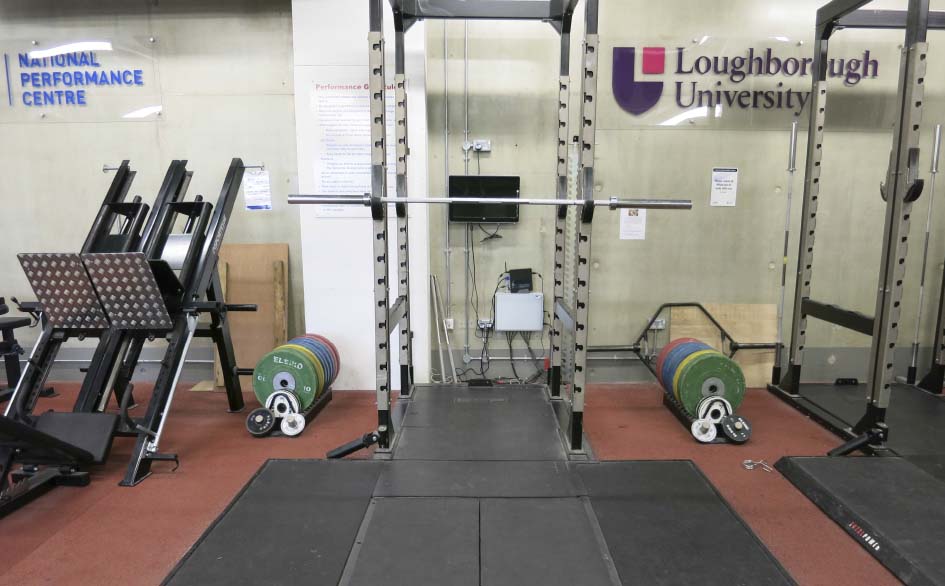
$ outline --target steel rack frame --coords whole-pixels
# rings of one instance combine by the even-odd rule
[[[386,205],[381,199],[387,194],[385,95],[386,80],[384,54],[384,0],[368,0],[370,8],[369,54],[372,151],[372,173],[371,206],[374,230],[374,275],[376,387],[378,415],[378,447],[381,452],[390,450],[394,435],[390,406],[389,333],[400,329],[401,396],[409,396],[413,375],[409,291],[409,247],[406,203],[396,203],[398,239],[398,298],[390,305]],[[418,2],[414,0],[390,0],[395,26],[395,88],[397,197],[407,199],[407,159],[409,152],[408,138],[404,35],[413,24],[424,19],[496,19],[539,20],[548,22],[559,32],[561,39],[561,73],[559,81],[559,103],[557,168],[558,172],[557,197],[567,199],[567,172],[570,75],[569,68],[571,23],[577,0],[524,1],[520,0],[488,1],[474,3],[445,0]],[[584,99],[582,103],[583,137],[582,165],[587,199],[593,196],[593,158],[596,104],[598,0],[587,0],[586,18],[588,34],[585,43]],[[578,284],[577,328],[580,348],[576,350],[575,380],[570,412],[570,448],[575,451],[582,451],[584,377],[589,275],[585,273]],[[555,299],[563,297],[565,254],[563,245],[567,207],[562,206],[557,214],[555,256]],[[556,384],[552,384],[552,396],[560,399],[561,369],[561,323],[556,316],[553,331],[552,352]],[[593,205],[588,205],[582,213],[584,266],[590,253],[590,226],[593,216]]]
[[[404,33],[419,19],[492,19],[547,21],[561,36],[560,60],[556,199],[514,200],[517,205],[556,205],[554,272],[555,317],[552,327],[552,365],[548,389],[553,399],[562,399],[562,388],[571,388],[568,404],[567,444],[573,453],[583,453],[583,419],[586,372],[592,224],[595,207],[620,208],[691,209],[691,201],[593,199],[599,45],[598,29],[599,0],[585,0],[585,35],[582,72],[581,130],[579,135],[581,172],[577,200],[568,199],[568,170],[570,66],[570,35],[573,16],[578,0],[485,0],[473,3],[457,0],[390,0],[395,26],[395,66],[397,154],[397,198],[387,198],[385,118],[384,0],[368,0],[370,17],[369,50],[369,75],[372,151],[371,194],[363,196],[292,195],[288,202],[295,204],[333,204],[369,205],[372,213],[374,238],[375,365],[378,429],[331,453],[337,458],[376,443],[380,453],[390,452],[395,436],[391,414],[389,337],[392,332],[400,330],[401,395],[409,395],[412,375],[412,359],[409,294],[409,250],[406,203],[449,204],[448,198],[412,197],[407,196],[407,100],[405,84]],[[398,220],[398,298],[390,304],[387,217],[387,203],[395,203]],[[570,207],[580,207],[572,259],[565,251],[568,211]],[[574,333],[574,344],[566,348],[562,338],[566,328]],[[568,263],[575,268],[573,283],[566,283],[565,270]],[[575,300],[573,309],[563,301],[571,291]],[[571,369],[562,369],[562,362],[573,356]]]
[[[788,369],[783,378],[768,386],[770,391],[848,441],[832,451],[831,455],[844,455],[860,449],[872,451],[885,449],[889,431],[885,421],[892,386],[895,381],[893,357],[898,335],[911,206],[923,190],[923,181],[919,177],[919,133],[923,104],[927,49],[926,36],[930,23],[929,0],[910,0],[907,11],[864,11],[859,9],[871,0],[833,0],[818,10],[816,19],[812,89],[802,211]],[[820,185],[827,91],[826,71],[829,38],[839,28],[905,28],[905,39],[901,54],[896,108],[897,114],[886,181],[881,191],[886,202],[881,265],[874,317],[810,298],[816,223]],[[839,417],[805,400],[801,393],[801,373],[808,317],[825,321],[872,337],[867,375],[868,399],[865,413],[853,427],[838,425]],[[937,28],[945,24],[941,15],[936,13],[930,24]]]

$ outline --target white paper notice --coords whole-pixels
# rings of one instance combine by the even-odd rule
[[[620,216],[620,223],[619,236],[620,240],[645,240],[646,228],[646,209],[622,209]]]
[[[734,207],[736,204],[736,200],[738,181],[738,168],[712,168],[712,181],[710,199],[710,206]]]
[[[262,210],[271,210],[272,208],[270,177],[268,170],[264,169],[247,169],[243,178],[243,190],[245,205],[246,209],[255,211]]]
[[[324,195],[360,196],[371,192],[371,145],[370,92],[367,83],[353,80],[316,82],[312,90],[312,106],[315,116],[315,135],[317,143],[314,168],[316,193]],[[392,84],[387,88],[388,172],[388,195],[396,196],[396,143],[394,133],[394,88]],[[370,217],[370,210],[363,206],[320,206],[313,206],[317,217]]]

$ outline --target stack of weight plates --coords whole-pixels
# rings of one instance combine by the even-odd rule
[[[730,403],[733,410],[737,409],[743,401],[746,387],[744,375],[736,362],[703,342],[692,338],[681,338],[673,341],[663,348],[658,356],[655,369],[659,381],[666,393],[673,397],[690,417],[699,418],[699,404],[707,397],[722,397]]]
[[[298,398],[302,412],[306,410],[327,391],[338,375],[341,364],[336,346],[326,338],[316,334],[307,334],[296,338],[266,354],[258,363],[254,369],[253,384],[254,393],[261,404],[265,406],[270,395],[279,391],[288,391]]]

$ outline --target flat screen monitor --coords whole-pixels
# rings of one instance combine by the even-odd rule
[[[490,176],[472,175],[470,176],[449,176],[449,197],[459,200],[463,198],[520,198],[520,176]],[[508,223],[517,223],[519,219],[519,204],[462,203],[450,203],[449,208],[449,220],[453,222],[497,224]]]

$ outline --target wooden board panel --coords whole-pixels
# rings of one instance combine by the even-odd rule
[[[234,312],[228,314],[232,339],[238,366],[242,368],[253,368],[262,356],[287,341],[288,243],[283,243],[269,244],[224,244],[220,251],[218,269],[220,273],[227,303],[252,303],[258,305],[258,312]],[[251,390],[252,378],[244,375],[240,380],[244,391]],[[215,386],[223,386],[222,376],[217,366],[215,370]],[[210,386],[202,383],[198,389]]]
[[[775,304],[729,304],[703,303],[703,305],[737,342],[774,342],[777,334],[777,308]],[[696,308],[682,307],[671,309],[669,324],[670,339],[689,337],[698,339],[718,349],[723,350],[718,329]],[[774,350],[741,350],[734,356],[744,373],[748,387],[763,387],[769,382],[774,361]]]

